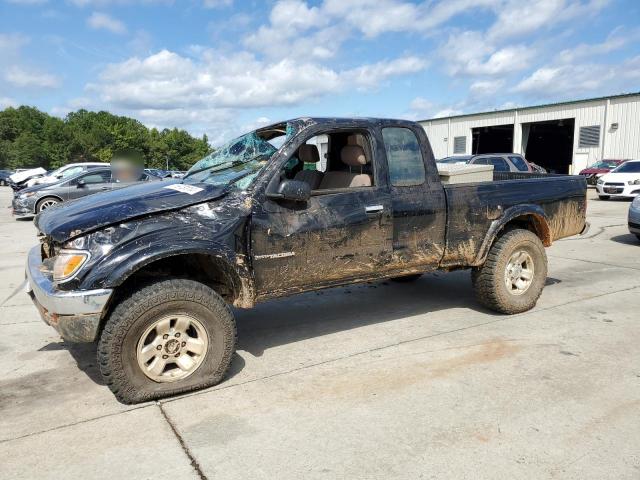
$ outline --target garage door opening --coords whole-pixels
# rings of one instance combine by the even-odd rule
[[[574,127],[575,121],[571,118],[551,121],[526,123],[522,123],[522,150],[528,160],[544,167],[550,173],[560,173],[565,174],[569,173],[573,155]]]
[[[513,144],[514,124],[503,125],[472,128],[472,154],[497,153],[509,153],[513,151]]]

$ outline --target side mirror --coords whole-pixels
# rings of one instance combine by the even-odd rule
[[[84,187],[86,184],[84,180],[80,179],[77,182],[77,187],[80,188]]]
[[[311,189],[309,184],[305,182],[296,180],[283,180],[280,184],[276,193],[268,194],[269,198],[286,200],[298,202],[307,202],[311,196]]]

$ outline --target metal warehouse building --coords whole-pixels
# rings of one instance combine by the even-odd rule
[[[628,94],[473,114],[468,114],[420,121],[429,137],[436,159],[456,154],[503,153],[510,152],[521,153],[529,160],[544,167],[550,172],[565,173],[577,173],[588,165],[602,159],[640,159],[640,92]]]

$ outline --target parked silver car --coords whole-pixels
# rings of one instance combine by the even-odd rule
[[[628,219],[628,227],[630,232],[635,235],[640,241],[640,195],[635,197],[629,208]]]
[[[514,153],[488,153],[490,154],[466,155],[455,155],[438,160],[438,163],[462,163],[479,165],[494,165],[494,171],[501,172],[517,172],[528,173],[538,171],[522,155]]]
[[[161,180],[159,177],[143,172],[137,180],[123,182],[113,178],[111,168],[97,168],[74,175],[54,184],[37,185],[16,192],[12,204],[14,216],[28,216],[36,214],[59,203],[97,193],[149,181]]]

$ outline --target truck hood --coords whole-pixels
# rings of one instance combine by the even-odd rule
[[[180,180],[174,181],[150,182],[87,196],[71,202],[62,203],[37,215],[34,222],[40,232],[58,242],[63,242],[75,237],[109,226],[127,221],[134,218],[171,210],[175,210],[222,197],[225,193],[224,187],[200,183],[201,184],[184,183]]]

